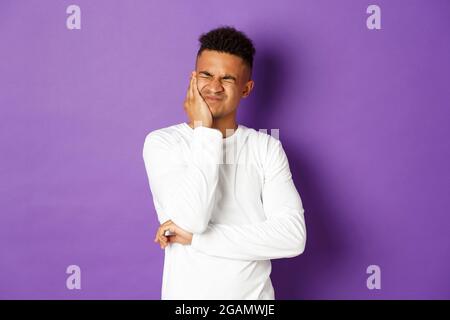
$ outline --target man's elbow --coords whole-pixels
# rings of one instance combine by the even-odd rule
[[[288,248],[286,248],[287,250],[286,254],[283,256],[286,258],[291,258],[296,257],[300,255],[304,252],[305,248],[305,241],[302,239],[294,240],[293,239],[291,246]]]
[[[306,227],[304,222],[303,220],[299,220],[298,222],[297,220],[297,231],[292,241],[293,245],[292,249],[293,253],[292,257],[300,255],[305,251],[307,235],[306,231]]]
[[[293,251],[294,251],[294,256],[298,256],[302,254],[305,250],[306,244],[306,237],[302,237],[296,241],[296,244]]]

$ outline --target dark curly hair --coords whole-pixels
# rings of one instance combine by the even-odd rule
[[[199,37],[200,47],[197,54],[197,59],[204,50],[212,50],[232,54],[241,57],[246,65],[252,70],[253,66],[253,59],[256,51],[252,42],[243,32],[237,30],[233,27],[229,26],[222,26],[203,34]]]

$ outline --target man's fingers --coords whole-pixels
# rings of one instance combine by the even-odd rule
[[[186,99],[188,102],[191,96],[191,90],[192,84],[193,72],[191,72],[190,78],[189,85],[186,92]]]
[[[158,240],[161,227],[159,227],[156,232],[155,235],[154,242],[157,242]]]
[[[176,233],[177,232],[174,225],[170,225],[170,226],[165,227],[164,232],[164,236],[171,236],[171,235]],[[169,231],[169,234],[166,234],[167,231]]]
[[[174,223],[170,220],[169,220],[161,224],[156,233],[155,237],[154,242],[159,242],[161,246],[162,245],[166,243],[167,243],[167,238],[164,234],[166,230],[171,228],[174,229],[170,226]]]
[[[164,228],[162,227],[160,227],[158,231],[158,240],[160,243],[162,245],[166,243],[167,243],[167,238],[164,234]]]
[[[191,100],[195,99],[195,93],[194,88],[195,90],[195,84],[196,74],[194,71],[191,77],[190,86],[190,96]]]
[[[159,238],[161,241],[166,242],[167,240],[167,236],[163,233],[164,234],[160,234]]]
[[[172,221],[170,220],[168,221],[167,221],[160,226],[158,232],[159,236],[164,235],[164,233],[166,230],[168,226],[170,226],[171,223],[172,225]]]
[[[169,220],[161,224],[156,233],[154,241],[155,243],[159,243],[159,244],[162,250],[163,249],[168,245],[168,240],[167,236],[164,235],[165,231],[168,230],[174,229],[172,225],[173,225],[173,221]]]
[[[197,98],[201,98],[202,99],[202,97],[201,97],[200,92],[198,88],[198,80],[196,76],[195,75],[193,85],[194,93]]]
[[[169,240],[165,241],[162,239],[158,238],[156,242],[160,245],[161,249],[166,248],[164,247],[168,245],[168,241]]]
[[[162,250],[172,243],[179,243],[185,245],[190,243],[191,234],[184,230],[180,228],[174,223],[170,220],[160,225],[160,226],[155,237],[155,242],[158,242]],[[165,235],[166,230],[170,232],[174,235]]]
[[[163,249],[168,245],[168,241],[160,243],[161,245],[161,249]]]
[[[160,226],[160,228],[158,230],[157,236],[160,240],[161,236],[163,236],[164,232],[164,230],[162,226]]]
[[[186,100],[189,102],[192,98],[192,92],[193,76],[193,72],[191,72],[189,83],[189,84],[186,95]]]
[[[160,236],[165,243],[168,241],[168,236],[165,235],[166,230],[167,231],[171,231],[169,232],[173,233],[175,232],[175,228],[174,228],[173,224],[169,224],[169,225],[161,227],[162,231],[160,235]]]

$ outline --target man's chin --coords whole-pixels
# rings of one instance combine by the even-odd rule
[[[213,117],[221,117],[223,116],[221,110],[214,106],[208,106],[209,109]]]

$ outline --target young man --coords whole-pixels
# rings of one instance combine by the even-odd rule
[[[184,106],[189,121],[150,132],[145,139],[143,156],[156,211],[161,224],[154,239],[165,251],[162,291],[162,299],[275,299],[271,278],[271,259],[294,257],[304,252],[306,232],[302,202],[293,182],[286,155],[279,140],[266,134],[236,123],[236,112],[241,98],[247,98],[255,85],[251,77],[255,50],[251,40],[243,33],[231,27],[221,27],[202,35],[195,68],[191,75]]]

